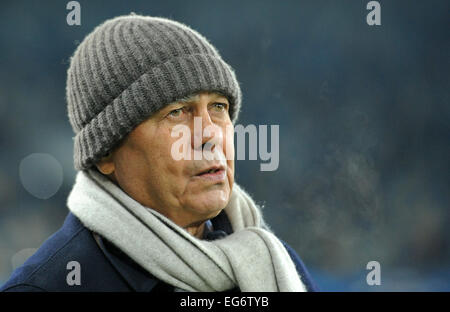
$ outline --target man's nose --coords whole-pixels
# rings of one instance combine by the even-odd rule
[[[193,134],[191,143],[194,150],[202,150],[209,144],[214,145],[208,148],[213,151],[216,145],[220,144],[223,136],[221,128],[214,123],[211,119],[209,112],[207,110],[201,112],[194,117],[193,125],[193,129],[191,130]]]

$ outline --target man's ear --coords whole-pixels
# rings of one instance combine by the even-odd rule
[[[109,154],[101,158],[101,159],[96,165],[97,169],[103,174],[105,175],[109,175],[113,173],[115,169],[115,165],[113,159],[113,154],[111,151]]]

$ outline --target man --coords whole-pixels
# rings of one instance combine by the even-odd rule
[[[224,155],[234,155],[233,129],[241,104],[241,92],[233,70],[223,60],[215,48],[201,35],[181,23],[161,18],[147,17],[133,14],[108,20],[99,26],[83,40],[72,57],[67,79],[67,97],[69,118],[75,133],[74,154],[75,167],[79,172],[67,202],[70,212],[62,228],[46,241],[37,252],[15,271],[9,281],[2,287],[2,291],[310,291],[316,289],[298,255],[287,245],[274,236],[264,223],[260,210],[253,200],[234,180],[234,159]],[[182,139],[187,147],[184,158],[177,160],[175,144],[181,139],[173,134],[184,127],[191,135]],[[199,151],[204,156],[208,150],[213,157],[190,157]]]

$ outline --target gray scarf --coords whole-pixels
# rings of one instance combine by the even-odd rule
[[[67,200],[68,209],[88,228],[109,240],[155,277],[169,284],[186,291],[224,291],[238,286],[242,292],[273,291],[307,291],[296,271],[295,266],[283,245],[265,226],[260,210],[249,195],[235,183],[232,190],[230,201],[224,209],[233,229],[233,233],[227,237],[211,241],[202,240],[195,237],[163,215],[139,203],[129,196],[119,187],[104,176],[94,170],[78,171],[74,186]]]

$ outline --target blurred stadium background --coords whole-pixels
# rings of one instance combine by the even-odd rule
[[[81,1],[81,26],[67,26],[67,1],[1,1],[0,15],[0,284],[6,281],[14,268],[22,263],[43,241],[60,227],[68,211],[65,204],[76,174],[72,162],[72,132],[67,116],[65,97],[66,72],[70,56],[84,36],[105,19],[130,12],[172,18],[189,25],[207,37],[235,70],[243,91],[243,108],[239,124],[280,125],[280,163],[277,171],[259,172],[260,161],[237,161],[236,180],[264,206],[265,218],[277,235],[292,245],[301,256],[322,291],[450,291],[450,177],[449,162],[450,156],[449,1],[381,1],[381,26],[367,26],[367,1]],[[366,264],[374,259],[381,264],[381,286],[368,286]]]

